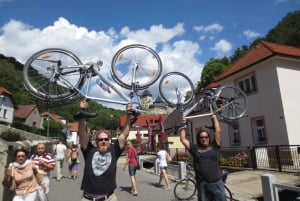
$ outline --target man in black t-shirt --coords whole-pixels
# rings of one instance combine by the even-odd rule
[[[212,140],[207,130],[201,130],[196,136],[197,144],[191,144],[187,138],[186,140],[186,135],[185,126],[179,129],[180,139],[185,148],[189,151],[193,158],[194,165],[196,176],[196,181],[198,196],[198,201],[209,201],[213,200],[218,201],[226,201],[226,198],[224,190],[224,183],[223,183],[221,170],[219,164],[220,157],[221,135],[221,129],[217,117],[213,114],[212,119],[215,131],[215,136]],[[185,119],[181,119],[184,126],[186,122]]]
[[[117,161],[123,150],[125,146],[127,138],[129,134],[130,120],[129,115],[127,115],[126,124],[122,132],[115,143],[111,144],[109,141],[110,137],[109,131],[105,130],[100,131],[96,133],[96,147],[90,142],[89,137],[87,130],[85,118],[89,118],[95,116],[91,112],[90,114],[84,111],[80,114],[75,115],[74,118],[79,121],[78,127],[78,131],[80,142],[81,149],[84,157],[85,162],[84,173],[81,188],[83,192],[83,196],[82,201],[95,200],[106,200],[113,201],[118,200],[114,192],[116,185],[116,179]],[[80,104],[81,109],[86,109],[88,106],[88,102],[83,100]],[[128,111],[132,110],[132,105],[128,104],[126,109]]]

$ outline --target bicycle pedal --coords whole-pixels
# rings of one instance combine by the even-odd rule
[[[74,119],[77,120],[84,119],[93,118],[97,116],[97,113],[91,113],[84,110],[82,110],[80,111],[73,116]]]

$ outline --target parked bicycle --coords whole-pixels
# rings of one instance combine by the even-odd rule
[[[102,61],[90,62],[83,64],[79,58],[73,53],[67,50],[56,48],[51,48],[42,50],[32,55],[25,64],[23,72],[25,88],[36,98],[49,103],[60,103],[74,99],[79,94],[86,99],[103,102],[121,104],[133,103],[140,107],[140,96],[139,91],[147,88],[159,79],[162,71],[162,63],[160,57],[154,50],[147,46],[139,44],[133,44],[124,47],[117,51],[112,60],[111,65],[111,73],[112,77],[115,82],[110,82],[103,74],[101,70],[103,63]],[[96,81],[97,85],[111,93],[112,89],[123,101],[113,99],[99,98],[91,94],[91,87],[96,83],[91,80],[95,77],[99,77]],[[130,90],[129,95],[125,95],[114,83],[124,88]]]
[[[185,163],[186,171],[185,178],[181,180],[180,180],[175,184],[173,192],[175,197],[179,200],[191,200],[196,193],[197,190],[195,181],[194,179],[195,177],[193,173],[192,168],[186,161]],[[222,174],[224,184],[224,188],[227,200],[230,201],[232,201],[233,200],[231,191],[230,191],[229,187],[225,184],[227,177],[228,173],[226,170],[222,170]]]
[[[195,92],[193,84],[189,78],[186,75],[179,72],[169,72],[162,77],[159,84],[159,90],[162,97],[170,106],[175,107],[183,111],[183,116],[187,119],[198,117],[210,116],[214,114],[218,115],[223,119],[228,121],[237,120],[244,117],[246,115],[248,102],[245,93],[241,89],[237,87],[232,85],[228,85],[222,86],[218,88],[212,88],[201,90],[204,95],[199,101],[195,101]],[[207,102],[208,104],[209,111],[198,115],[187,116],[198,106],[205,105]],[[194,102],[192,105],[192,100]]]

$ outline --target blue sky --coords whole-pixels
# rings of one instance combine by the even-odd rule
[[[225,56],[231,56],[235,49],[244,45],[248,45],[258,37],[264,37],[269,30],[276,26],[289,12],[300,9],[300,0],[186,0],[126,0],[87,0],[83,1],[65,0],[0,0],[0,53],[8,56],[12,56],[24,63],[29,56],[40,49],[51,47],[59,47],[73,51],[82,61],[86,61],[102,59],[109,77],[109,66],[114,53],[120,48],[127,44],[140,43],[147,45],[155,49],[161,57],[163,64],[163,73],[171,71],[179,71],[188,75],[195,84],[200,80],[200,75],[204,64],[212,57],[217,58]]]

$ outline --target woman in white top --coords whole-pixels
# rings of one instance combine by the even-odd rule
[[[167,172],[165,171],[167,171],[168,163],[169,154],[164,150],[160,147],[158,152],[157,155],[158,160],[159,158],[160,175],[159,182],[156,184],[159,186],[161,186],[162,179],[164,178],[165,181],[167,186],[165,189],[168,190],[172,189],[170,188],[170,184],[168,178]]]

